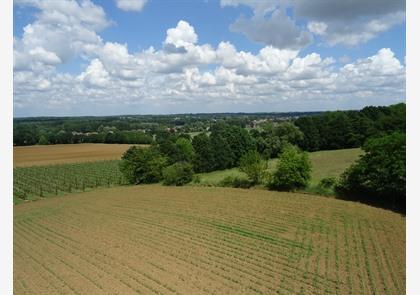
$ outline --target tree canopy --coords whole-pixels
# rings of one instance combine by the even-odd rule
[[[269,185],[270,189],[283,190],[292,190],[306,187],[308,185],[311,175],[311,164],[308,157],[307,153],[301,151],[295,146],[289,144],[284,147],[282,152],[279,156],[277,166],[275,171],[272,175]]]
[[[363,146],[365,154],[342,175],[338,189],[338,191],[346,195],[360,197],[366,200],[381,201],[390,203],[398,209],[404,209],[405,205],[405,201],[406,189],[405,185],[406,181],[406,151],[405,153],[406,142],[404,133],[395,132],[391,134],[368,140]]]

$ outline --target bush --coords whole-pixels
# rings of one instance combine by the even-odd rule
[[[334,177],[328,177],[321,179],[321,180],[318,185],[320,187],[326,189],[334,189],[337,184],[337,179]]]
[[[218,185],[224,187],[243,188],[250,188],[253,184],[250,180],[236,176],[227,176],[221,181],[220,181]]]
[[[193,180],[193,172],[192,165],[188,163],[183,162],[179,162],[169,166],[163,169],[163,184],[166,185],[172,185],[181,186],[190,182]]]
[[[133,184],[148,183],[155,183],[160,181],[162,177],[162,170],[166,163],[166,158],[162,156],[156,147],[143,148],[134,146],[132,146],[124,153],[122,157],[122,161],[120,165],[120,170],[129,183]]]
[[[248,152],[241,157],[240,162],[239,170],[246,174],[253,184],[257,184],[261,183],[266,171],[267,167],[267,161],[263,159],[257,151],[253,150]]]
[[[283,150],[279,157],[278,163],[275,171],[272,175],[268,185],[271,189],[280,190],[292,190],[306,187],[309,183],[311,170],[311,164],[309,160],[308,156],[306,152],[302,152],[296,147],[292,145],[286,145]]]
[[[201,182],[201,177],[198,175],[194,175],[192,181],[194,184],[200,184]]]
[[[406,173],[405,134],[401,133],[394,133],[381,137],[368,140],[363,147],[365,154],[354,164],[343,173],[337,188],[339,193],[346,196],[361,197],[368,201],[379,201],[392,204],[395,209],[404,209],[406,190],[405,186],[406,180]]]

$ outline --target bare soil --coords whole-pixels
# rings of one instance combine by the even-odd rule
[[[67,163],[93,161],[105,160],[120,159],[123,153],[132,145],[128,144],[63,144],[61,145],[46,145],[24,146],[14,147],[13,150],[14,167],[57,164],[62,163]]]
[[[361,204],[328,198],[290,193],[210,187],[166,187],[157,185],[112,188],[48,199],[14,206],[14,294],[405,294],[405,218],[395,213]]]

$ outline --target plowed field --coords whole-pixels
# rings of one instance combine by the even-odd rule
[[[165,187],[151,184],[150,186],[118,187],[25,203],[14,207],[14,294],[405,294],[405,218],[392,212],[355,203],[315,196],[277,192],[206,187]]]
[[[13,147],[14,167],[41,165],[46,165],[64,163],[68,163],[92,161],[107,160],[120,159],[123,153],[132,145],[128,144],[65,144],[61,145],[45,145],[27,146]]]

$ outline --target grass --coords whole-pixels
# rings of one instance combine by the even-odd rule
[[[329,177],[339,177],[341,173],[359,158],[362,153],[361,148],[356,148],[352,149],[346,149],[325,151],[321,151],[309,153],[310,160],[313,166],[311,182],[310,183],[310,187],[316,186],[322,178]],[[237,168],[198,174],[201,185],[215,186],[228,176],[246,178],[246,174],[242,172]],[[275,169],[277,161],[275,158],[268,161],[268,171],[272,173]]]
[[[405,218],[399,214],[357,203],[295,193],[211,187],[166,187],[158,185],[117,187],[73,194],[63,198],[51,198],[38,202],[29,202],[14,207],[14,263],[14,294],[102,294],[107,290],[120,294],[351,294],[405,294]]]
[[[324,151],[319,151],[310,153],[309,156],[313,166],[312,176],[311,183],[314,184],[318,183],[322,178],[329,177],[339,177],[350,165],[356,161],[363,152],[360,148],[356,148],[352,149],[347,149]]]

